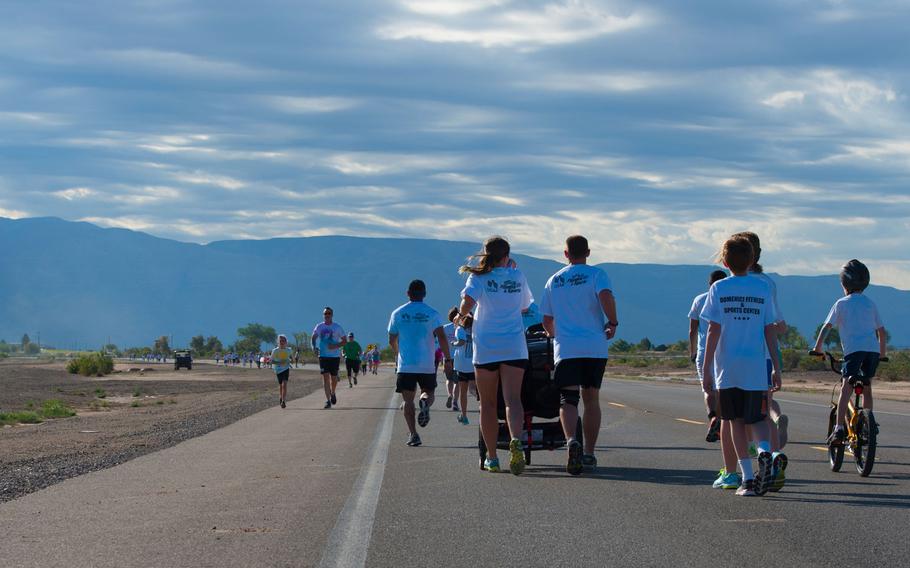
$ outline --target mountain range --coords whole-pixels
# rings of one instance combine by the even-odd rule
[[[253,321],[272,326],[281,332],[312,331],[325,305],[334,307],[336,321],[360,341],[386,343],[386,327],[391,310],[406,301],[405,290],[410,279],[421,278],[428,284],[427,302],[444,314],[457,301],[465,279],[456,269],[480,247],[475,243],[420,239],[364,238],[340,236],[221,241],[203,245],[170,240],[131,230],[102,228],[88,223],[49,218],[0,219],[0,338],[17,343],[23,333],[40,334],[42,343],[63,348],[97,348],[110,340],[120,346],[150,345],[159,335],[173,336],[173,346],[185,346],[193,334],[216,335],[226,342],[235,340],[237,328]],[[610,274],[617,299],[620,325],[617,337],[634,343],[647,336],[653,343],[668,343],[687,337],[687,312],[694,296],[705,290],[711,266],[607,263],[599,265]],[[841,292],[837,276],[771,276],[778,284],[781,307],[788,321],[809,338]],[[866,293],[877,303],[895,345],[910,346],[910,291],[872,285]],[[548,277],[562,266],[558,262],[516,254],[514,258],[528,278],[532,291],[539,294]]]

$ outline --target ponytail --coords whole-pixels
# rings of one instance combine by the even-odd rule
[[[459,273],[468,273],[476,275],[482,275],[491,272],[500,261],[509,256],[510,250],[510,245],[505,239],[499,236],[492,236],[485,241],[483,245],[483,250],[472,256],[467,259],[467,263],[459,268]]]

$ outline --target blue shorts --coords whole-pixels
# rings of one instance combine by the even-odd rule
[[[842,375],[846,380],[852,377],[861,378],[864,385],[869,385],[871,380],[875,375],[879,362],[880,354],[875,352],[861,351],[857,351],[844,356],[842,367]]]

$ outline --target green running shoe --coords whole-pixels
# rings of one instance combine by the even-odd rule
[[[773,480],[768,490],[772,492],[778,492],[785,486],[785,472],[788,462],[787,456],[780,452],[773,453],[772,470],[772,476]]]
[[[510,472],[514,475],[519,475],[524,472],[526,464],[522,444],[520,440],[512,438],[509,448],[510,456]]]
[[[498,458],[488,459],[490,458],[484,460],[484,469],[489,472],[494,473],[499,473],[501,470],[500,464]]]
[[[735,490],[739,488],[742,484],[742,480],[741,476],[737,471],[732,473],[726,473],[724,474],[719,487],[726,490]]]
[[[582,446],[578,441],[573,439],[567,445],[567,462],[566,469],[567,473],[576,476],[581,474],[583,470],[582,455]]]
[[[722,487],[722,483],[725,475],[726,475],[726,471],[725,466],[718,471],[718,476],[713,483],[712,487],[716,489]]]

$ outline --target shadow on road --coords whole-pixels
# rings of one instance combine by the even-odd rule
[[[618,481],[628,481],[666,485],[697,486],[705,486],[710,487],[717,474],[701,469],[697,470],[673,469],[662,469],[638,467],[609,467],[601,466],[594,472],[586,472],[580,477]],[[564,467],[552,466],[531,466],[523,474],[527,477],[549,477],[572,478],[567,475]]]
[[[774,495],[774,500],[782,502],[828,504],[861,507],[910,509],[910,495],[898,494],[855,493],[835,495],[820,493],[799,491],[795,493],[782,492]],[[817,497],[806,497],[808,496],[819,496]]]

